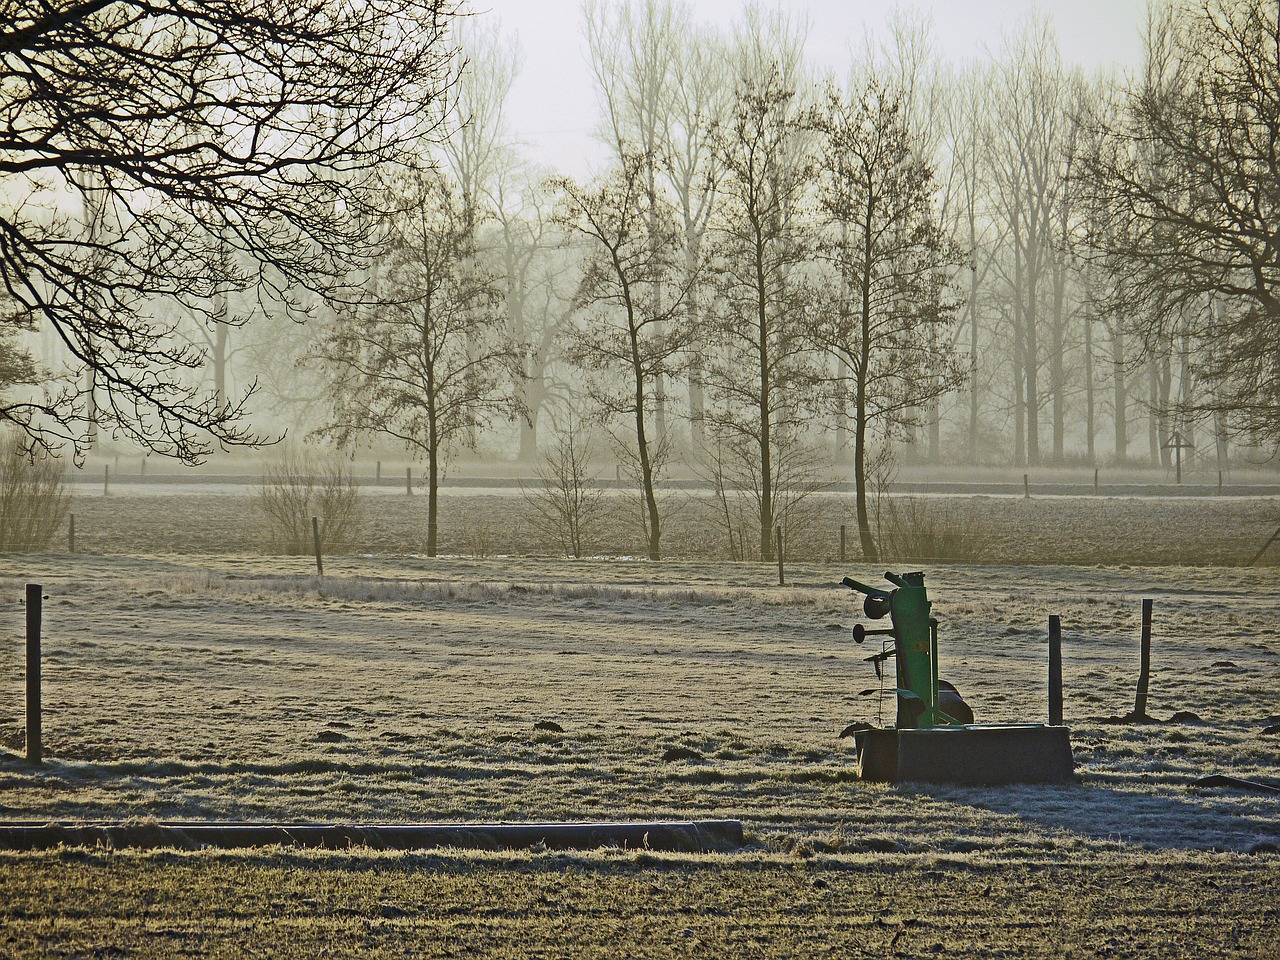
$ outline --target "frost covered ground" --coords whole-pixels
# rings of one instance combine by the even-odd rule
[[[959,686],[982,721],[1038,720],[1045,715],[1046,618],[1063,617],[1067,722],[1072,726],[1081,782],[1072,786],[999,789],[891,788],[857,783],[840,730],[851,721],[877,719],[879,683],[848,635],[859,605],[837,582],[846,571],[874,580],[878,571],[828,565],[792,566],[785,588],[766,565],[612,561],[331,558],[320,581],[297,558],[82,557],[3,561],[0,594],[18,598],[28,578],[46,585],[45,772],[0,772],[2,818],[204,817],[409,820],[634,817],[736,817],[766,844],[1028,855],[1058,848],[1247,849],[1280,842],[1276,797],[1187,789],[1190,780],[1211,773],[1280,780],[1279,737],[1262,729],[1280,722],[1280,570],[967,567],[926,571],[941,629],[942,674]],[[1134,706],[1141,598],[1156,601],[1150,712],[1159,718],[1190,710],[1203,722],[1132,727],[1104,722]],[[14,604],[0,731],[12,748],[21,744],[20,606]],[[674,745],[697,751],[704,759],[671,763],[660,759]],[[557,721],[564,733],[534,731],[538,720]]]
[[[789,564],[785,588],[768,565],[700,561],[564,560],[534,557],[327,557],[322,580],[307,558],[155,553],[10,557],[0,560],[0,597],[8,597],[0,691],[0,738],[13,751],[22,747],[22,584],[45,584],[45,768],[0,764],[0,820],[148,819],[439,820],[737,817],[748,829],[747,851],[699,858],[639,854],[393,855],[290,854],[0,854],[0,881],[14,894],[0,913],[0,953],[153,956],[245,954],[316,956],[321,940],[345,956],[476,954],[528,956],[530,944],[582,946],[577,955],[923,955],[985,943],[984,955],[1188,956],[1220,944],[1222,956],[1279,956],[1280,797],[1188,785],[1213,772],[1280,783],[1280,690],[1280,568],[922,565],[941,625],[942,674],[960,687],[981,721],[1040,720],[1046,712],[1046,617],[1063,617],[1067,723],[1072,727],[1079,778],[1073,785],[978,789],[860,784],[853,775],[846,723],[877,718],[880,685],[849,634],[861,605],[837,583],[844,574],[875,582],[885,567],[834,563]],[[1142,597],[1156,602],[1149,712],[1160,719],[1188,710],[1200,720],[1138,727],[1106,722],[1133,709]],[[292,890],[309,875],[317,886],[247,904],[237,889]],[[278,942],[282,930],[314,947],[291,953]],[[181,913],[196,903],[217,905],[200,923]],[[316,929],[293,922],[302,898]],[[662,760],[677,745],[702,759]],[[555,720],[564,732],[535,731],[538,720]],[[641,937],[645,903],[656,926]]]

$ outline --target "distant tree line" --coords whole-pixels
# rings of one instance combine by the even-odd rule
[[[713,483],[731,543],[771,560],[777,528],[802,523],[806,500],[834,470],[852,476],[861,551],[875,558],[874,499],[895,458],[1019,464],[1169,462],[1176,439],[1227,460],[1231,443],[1274,453],[1279,415],[1280,35],[1275,4],[1249,0],[1171,0],[1151,5],[1141,71],[1090,77],[1062,62],[1050,23],[1032,14],[986,59],[956,66],[937,57],[924,22],[902,15],[838,77],[817,77],[804,61],[805,22],[753,5],[730,32],[714,31],[680,0],[584,4],[584,31],[612,167],[587,184],[529,164],[505,119],[520,52],[495,23],[432,0],[373,0],[361,11],[260,0],[140,5],[125,0],[67,8],[15,2],[0,31],[9,124],[0,135],[0,271],[7,300],[0,340],[1,413],[36,446],[67,442],[82,453],[102,431],[192,461],[216,446],[258,441],[278,425],[346,447],[392,441],[427,462],[433,552],[439,478],[448,459],[470,448],[539,464],[551,441],[598,436],[634,477],[650,557],[662,556],[662,477],[678,464]]]

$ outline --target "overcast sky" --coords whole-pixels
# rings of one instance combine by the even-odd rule
[[[1002,35],[1037,7],[1053,20],[1065,60],[1089,68],[1113,64],[1135,68],[1140,60],[1140,24],[1145,20],[1146,0],[1045,0],[1037,5],[1021,0],[921,0],[912,4],[888,0],[797,0],[780,5],[792,12],[808,11],[811,27],[807,49],[809,61],[821,74],[830,69],[844,76],[852,50],[861,50],[866,31],[884,37],[887,14],[896,7],[921,11],[932,18],[934,41],[945,58],[958,62],[1000,51]],[[499,18],[505,31],[518,34],[524,63],[508,106],[514,131],[526,145],[527,157],[583,179],[604,162],[605,153],[592,136],[598,115],[596,96],[585,60],[581,4],[576,0],[472,0],[472,9],[484,18]],[[737,20],[745,0],[694,0],[695,17],[725,27]]]

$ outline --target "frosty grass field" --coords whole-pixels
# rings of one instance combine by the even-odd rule
[[[1063,617],[1066,702],[1079,775],[1074,785],[974,789],[858,783],[841,729],[852,720],[877,720],[879,683],[848,635],[860,608],[839,578],[878,579],[885,567],[818,559],[789,565],[784,588],[772,566],[705,560],[561,560],[544,557],[361,555],[327,557],[322,580],[308,559],[190,548],[220,508],[216,497],[173,532],[175,548],[0,559],[0,592],[9,610],[0,667],[0,742],[22,748],[21,589],[28,580],[45,584],[45,768],[0,763],[0,820],[192,819],[335,820],[742,819],[749,843],[742,851],[695,855],[638,850],[474,852],[84,850],[0,854],[0,957],[813,956],[1280,957],[1280,797],[1187,786],[1208,773],[1280,781],[1280,680],[1280,568],[922,563],[941,628],[942,673],[963,691],[981,722],[1044,718],[1046,617]],[[1200,719],[1138,727],[1107,722],[1133,708],[1142,597],[1156,601],[1149,712],[1161,719],[1188,710]],[[1116,551],[1114,510],[1085,507],[1062,537]],[[1260,545],[1269,516],[1257,505],[1207,523],[1218,536]],[[1131,540],[1169,536],[1170,514],[1136,510]],[[671,746],[695,751],[702,759],[663,761]],[[563,733],[534,731],[537,720],[556,720]]]

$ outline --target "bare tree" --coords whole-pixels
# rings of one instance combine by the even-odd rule
[[[559,182],[565,198],[564,222],[588,241],[588,256],[576,301],[586,317],[576,334],[570,353],[588,374],[589,386],[601,419],[609,423],[621,417],[630,422],[630,435],[622,447],[634,457],[640,476],[649,559],[661,559],[661,527],[656,485],[667,447],[653,429],[662,377],[669,376],[691,343],[687,326],[672,323],[682,309],[686,287],[678,285],[675,260],[679,249],[674,214],[670,207],[648,191],[649,160],[639,154],[626,156],[621,170],[595,187],[583,188],[567,180]]]
[[[684,283],[691,285],[685,319],[699,345],[690,358],[687,387],[691,446],[695,454],[705,444],[705,413],[704,372],[701,356],[705,349],[710,293],[692,279],[705,276],[706,259],[704,242],[713,213],[722,170],[716,159],[712,131],[724,120],[732,92],[729,80],[728,51],[722,38],[708,27],[692,25],[685,21],[678,37],[679,51],[669,68],[671,72],[669,119],[662,151],[662,169],[673,193],[680,218]]]
[[[716,322],[717,348],[709,359],[708,380],[716,399],[707,415],[718,445],[734,457],[744,486],[751,490],[758,506],[758,544],[761,561],[774,559],[774,528],[786,487],[782,482],[787,453],[798,456],[803,433],[804,390],[811,358],[804,335],[807,296],[798,272],[811,256],[801,205],[813,169],[793,76],[784,73],[776,61],[761,64],[762,49],[749,43],[741,54],[742,75],[728,119],[716,134],[717,157],[723,171],[714,235],[717,251],[711,265],[720,308]]]
[[[455,91],[457,126],[441,145],[441,151],[459,189],[465,221],[472,232],[490,211],[484,209],[491,200],[492,183],[501,172],[512,164],[512,144],[506,121],[506,102],[519,70],[521,56],[516,38],[504,35],[498,22],[483,24],[474,20],[462,20],[456,32],[460,51],[467,59],[466,67],[459,76]]]
[[[689,6],[669,0],[629,0],[608,10],[597,0],[587,0],[583,5],[584,25],[591,65],[605,115],[601,136],[613,149],[617,157],[638,156],[645,158],[645,188],[651,195],[656,192],[657,169],[667,137],[667,127],[672,119],[668,110],[673,76],[673,62],[680,52],[680,33],[689,27]]]
[[[1044,396],[1040,376],[1047,354],[1042,342],[1042,318],[1047,308],[1047,285],[1056,250],[1053,226],[1054,210],[1064,183],[1060,163],[1061,143],[1068,120],[1063,101],[1065,78],[1052,27],[1042,17],[1034,16],[1006,41],[1003,60],[997,67],[999,87],[993,130],[998,142],[989,154],[993,212],[1000,222],[1005,249],[996,263],[1008,300],[1009,342],[1014,403],[1016,463],[1037,463],[1041,460],[1040,414]]]
[[[544,454],[536,473],[540,486],[523,494],[535,513],[535,525],[560,542],[561,548],[576,559],[582,557],[585,544],[590,540],[603,509],[604,490],[591,474],[592,445],[582,434],[571,416],[551,450]]]
[[[500,169],[491,183],[489,195],[496,219],[493,261],[506,284],[504,302],[508,334],[518,355],[514,385],[522,413],[517,458],[525,463],[537,459],[540,419],[548,407],[569,399],[569,387],[558,373],[573,312],[572,300],[579,264],[574,251],[570,249],[563,227],[555,222],[552,208],[555,191],[533,170],[514,162]]]
[[[1111,267],[1116,308],[1124,301],[1149,305],[1143,316],[1134,317],[1134,331],[1159,357],[1177,345],[1180,325],[1191,321],[1191,373],[1212,386],[1212,392],[1186,403],[1182,415],[1227,413],[1238,428],[1259,441],[1274,444],[1280,417],[1280,366],[1274,346],[1280,336],[1280,159],[1280,31],[1275,3],[1258,0],[1197,0],[1170,6],[1168,28],[1148,31],[1148,71],[1119,94],[1118,109],[1097,112],[1092,119],[1096,148],[1084,159],[1082,175],[1091,198],[1107,214],[1092,239],[1095,254]],[[1152,383],[1165,379],[1157,368]]]
[[[982,293],[991,279],[996,253],[1002,245],[998,222],[990,216],[987,182],[992,71],[987,65],[974,63],[950,77],[950,92],[942,119],[945,131],[946,156],[944,193],[947,199],[943,211],[949,229],[968,255],[967,269],[961,272],[966,291],[963,315],[957,329],[967,333],[968,377],[966,452],[971,463],[977,459],[979,439],[985,420],[984,396],[989,407],[991,369],[984,361],[988,348],[994,357],[997,344],[991,343],[990,321],[984,317]]]
[[[690,29],[689,6],[669,0],[629,0],[608,11],[596,0],[585,0],[583,11],[589,54],[605,116],[601,135],[615,152],[616,159],[624,165],[638,158],[643,165],[643,184],[649,200],[646,207],[651,243],[661,245],[667,225],[656,222],[659,171],[669,138],[672,116],[674,84],[673,65],[683,53],[681,35]],[[667,431],[667,404],[665,374],[656,378],[654,427],[659,438]]]
[[[374,309],[356,309],[334,324],[318,356],[333,377],[333,419],[323,432],[345,446],[360,441],[369,432],[394,438],[426,458],[428,493],[427,556],[437,554],[440,470],[450,455],[496,415],[512,410],[510,367],[514,354],[503,333],[497,279],[477,264],[460,192],[440,170],[421,170],[405,174],[389,187],[405,198],[406,210],[387,224],[392,252],[383,280],[383,302]]]
[[[0,553],[38,551],[47,548],[57,534],[70,509],[72,494],[65,481],[63,464],[42,450],[33,455],[24,446],[19,435],[11,428],[0,429]]]
[[[943,142],[951,93],[940,56],[933,41],[931,18],[919,12],[896,9],[889,16],[889,41],[878,55],[867,55],[870,77],[879,77],[886,87],[899,91],[905,124],[914,132],[913,151],[934,169],[940,169],[944,159]],[[925,407],[919,415],[919,431],[923,433],[924,456],[930,462],[937,462],[941,457],[942,393],[936,393],[921,400]],[[952,218],[950,207],[957,199],[950,187],[950,179],[935,175],[939,221],[945,223]],[[956,349],[955,339],[963,332],[958,324],[950,324],[946,340],[931,340],[930,350],[940,355],[949,357]],[[944,331],[938,326],[929,326],[921,333],[928,338],[938,338]],[[862,89],[865,78],[850,79],[849,90]]]
[[[1091,92],[1081,73],[1077,70],[1067,74],[1064,84],[1062,108],[1065,113],[1063,128],[1056,150],[1060,186],[1054,193],[1050,214],[1052,252],[1048,266],[1048,308],[1045,312],[1048,329],[1047,365],[1049,382],[1052,462],[1062,463],[1065,455],[1068,404],[1076,379],[1070,366],[1079,335],[1083,333],[1080,309],[1083,297],[1076,253],[1085,224],[1074,173],[1082,146],[1080,118],[1086,109]]]
[[[833,88],[809,121],[821,137],[817,164],[821,174],[819,193],[829,232],[820,246],[836,275],[827,289],[834,292],[809,331],[816,347],[836,360],[838,375],[827,384],[839,416],[851,408],[857,522],[863,556],[872,561],[878,558],[867,502],[870,429],[918,425],[929,402],[961,384],[965,372],[954,353],[942,349],[961,303],[948,288],[951,274],[964,261],[960,250],[943,231],[933,205],[935,186],[931,165],[922,158],[906,107],[905,92],[871,76],[862,88],[847,95]]]
[[[1098,402],[1098,408],[1110,407],[1113,431],[1112,459],[1120,465],[1129,460],[1130,432],[1130,375],[1133,370],[1130,355],[1131,343],[1140,341],[1129,336],[1131,305],[1122,304],[1116,288],[1121,279],[1097,252],[1107,215],[1105,210],[1099,209],[1099,196],[1085,184],[1080,184],[1081,205],[1084,209],[1084,230],[1076,245],[1084,278],[1085,302],[1086,364],[1092,361],[1094,348],[1092,333],[1095,326],[1100,330],[1107,345],[1097,347],[1101,370],[1097,377],[1098,384],[1110,386]],[[1080,179],[1090,160],[1102,146],[1094,141],[1098,131],[1096,121],[1089,119],[1083,125],[1084,142],[1076,176]],[[1101,87],[1089,103],[1090,113],[1109,108],[1114,101]],[[1091,456],[1094,430],[1092,426],[1093,414],[1089,414],[1088,430]],[[1087,385],[1092,388],[1092,376]]]
[[[517,161],[506,119],[507,99],[520,67],[521,54],[516,36],[504,34],[500,21],[462,19],[455,32],[460,54],[467,59],[453,90],[457,124],[441,145],[440,153],[459,191],[463,220],[470,235],[469,248],[473,256],[503,258],[509,251],[500,244],[497,250],[487,249],[492,232],[480,233],[480,224],[488,222],[496,211],[493,206],[493,183]],[[468,446],[475,447],[479,438],[473,433],[466,438]],[[513,376],[519,376],[518,368],[512,367]],[[512,385],[518,392],[520,383]]]
[[[279,0],[164,1],[97,0],[73,5],[4,0],[0,4],[0,53],[5,79],[0,101],[8,120],[0,132],[0,173],[5,187],[0,215],[0,285],[29,318],[54,331],[69,360],[61,376],[43,395],[5,400],[0,415],[23,430],[31,443],[49,446],[69,442],[82,453],[97,424],[157,452],[193,462],[219,443],[252,442],[256,437],[242,424],[243,400],[224,400],[188,380],[204,357],[174,334],[174,310],[183,307],[216,322],[219,290],[254,292],[303,316],[305,289],[330,302],[354,299],[349,270],[370,254],[366,215],[387,205],[373,172],[405,158],[438,133],[455,67],[447,34],[456,11],[453,0],[373,0],[353,7]],[[96,230],[68,211],[77,196],[97,212]]]
[[[1106,404],[1104,389],[1108,375],[1112,376],[1115,393],[1112,398],[1115,428],[1116,460],[1123,462],[1127,440],[1125,371],[1122,366],[1113,370],[1098,341],[1100,332],[1108,339],[1110,351],[1123,350],[1122,334],[1118,341],[1119,325],[1111,325],[1101,306],[1105,298],[1104,290],[1109,280],[1106,270],[1088,258],[1088,238],[1096,233],[1099,215],[1077,181],[1070,185],[1079,211],[1077,228],[1068,242],[1079,291],[1079,300],[1082,313],[1083,348],[1082,352],[1085,405],[1084,419],[1087,463],[1097,465],[1100,415]],[[1092,80],[1081,101],[1081,108],[1076,118],[1078,127],[1077,159],[1073,167],[1073,178],[1078,180],[1081,159],[1093,149],[1087,115],[1098,107],[1114,79],[1110,74],[1098,73]]]
[[[258,507],[266,519],[269,536],[268,549],[290,555],[302,554],[318,548],[312,539],[317,531],[324,549],[329,552],[347,547],[360,521],[359,495],[350,464],[335,457],[320,458],[307,451],[300,454],[286,450],[266,466],[258,492]]]

